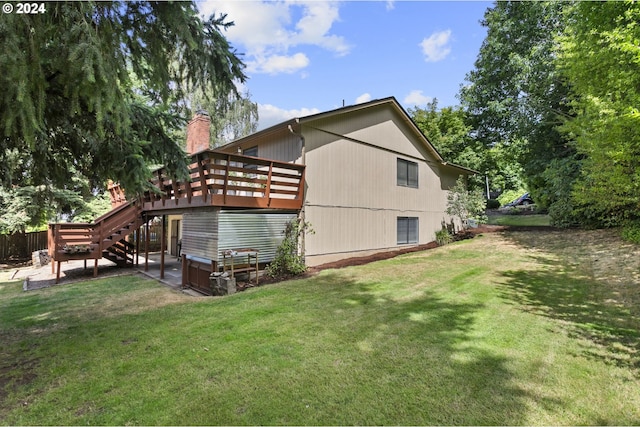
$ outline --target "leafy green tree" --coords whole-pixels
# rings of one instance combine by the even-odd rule
[[[559,132],[558,127],[572,113],[568,101],[569,88],[559,70],[556,62],[558,39],[565,26],[563,11],[570,4],[563,2],[496,2],[495,6],[486,12],[483,24],[487,29],[487,35],[482,45],[473,71],[467,75],[468,84],[462,88],[460,96],[463,107],[469,116],[474,135],[484,146],[491,147],[498,145],[522,166],[523,178],[537,203],[550,208],[556,203],[566,204],[565,195],[569,193],[580,166],[568,168],[558,166],[566,161],[579,162],[575,149],[567,137]],[[560,192],[549,184],[549,177],[559,177],[564,188]],[[555,211],[573,215],[573,209],[560,209]],[[553,162],[554,159],[566,159],[562,162]],[[572,219],[561,219],[566,222]]]
[[[466,123],[466,114],[460,107],[446,107],[438,109],[438,101],[435,99],[423,108],[415,108],[408,111],[414,122],[436,148],[445,160],[463,166],[474,169],[483,169],[484,157],[484,147],[480,147],[469,136],[471,129]]]
[[[4,40],[0,65],[0,130],[2,144],[0,152],[0,184],[6,189],[21,187],[43,188],[46,201],[33,200],[44,210],[57,191],[78,191],[76,181],[87,180],[89,188],[103,188],[107,179],[118,180],[131,195],[145,190],[150,164],[164,164],[175,176],[186,177],[186,160],[183,150],[171,136],[171,130],[183,127],[185,122],[178,114],[187,107],[187,94],[202,88],[211,88],[207,97],[226,100],[236,92],[235,83],[244,81],[243,65],[221,32],[230,25],[224,16],[201,19],[194,2],[113,1],[114,2],[47,2],[46,13],[31,15],[5,14],[0,21],[0,40]]]
[[[525,185],[523,181],[524,171],[520,163],[520,159],[519,154],[521,151],[522,140],[517,139],[512,141],[507,145],[503,142],[498,142],[489,147],[486,156],[486,169],[489,180],[490,189],[494,192],[502,194],[507,191],[512,190],[521,190]],[[520,191],[519,196],[524,192]]]
[[[475,220],[480,223],[487,223],[487,217],[485,212],[486,206],[486,199],[481,189],[477,188],[470,191],[467,188],[464,177],[460,177],[456,182],[456,185],[448,192],[447,199],[447,206],[446,213],[457,218],[462,225],[464,229],[469,229],[469,219]]]
[[[567,122],[563,129],[566,134],[575,141],[578,153],[583,157],[581,174],[572,194],[574,200],[583,218],[592,225],[609,226],[640,219],[640,74],[638,70],[640,63],[640,4],[626,1],[601,3],[582,2],[574,3],[567,12],[568,22],[561,41],[559,60],[562,72],[571,83],[574,119]]]
[[[0,187],[0,225],[0,234],[23,233],[33,228],[40,228],[50,219],[56,216],[59,212],[70,211],[82,208],[85,204],[82,196],[74,191],[62,189],[53,189],[42,186],[26,186],[9,189]]]
[[[513,154],[517,141],[511,142],[511,149],[505,147],[502,141],[487,147],[480,139],[474,137],[474,133],[467,112],[460,107],[445,107],[438,110],[436,98],[424,108],[409,109],[409,114],[420,129],[434,145],[446,161],[470,168],[487,174],[492,189],[500,192],[509,189],[522,187],[521,177],[522,171],[517,158]],[[474,186],[485,188],[485,175],[479,175],[471,179]]]
[[[84,222],[89,223],[112,209],[110,197],[106,191],[95,195],[76,209],[69,215],[69,219],[75,222]]]

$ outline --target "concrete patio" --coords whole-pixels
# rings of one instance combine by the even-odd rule
[[[110,261],[105,259],[98,260],[98,275],[96,279],[123,276],[134,274],[141,274],[153,279],[173,289],[182,291],[188,294],[196,296],[203,295],[193,290],[181,288],[181,261],[174,256],[165,255],[165,263],[164,278],[161,280],[160,262],[161,254],[158,252],[149,254],[148,268],[145,272],[145,257],[141,255],[137,266],[130,268],[120,268]],[[56,274],[52,272],[51,264],[38,267],[33,266],[17,268],[8,272],[8,279],[23,279],[25,290],[33,290],[52,286],[56,286]],[[93,280],[93,264],[91,260],[86,263],[82,260],[73,260],[60,263],[60,281],[57,285],[63,285],[80,281]]]

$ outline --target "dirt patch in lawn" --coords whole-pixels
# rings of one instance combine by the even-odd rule
[[[571,334],[586,341],[584,355],[632,370],[640,376],[640,246],[623,241],[616,230],[561,230],[548,228],[537,232],[531,231],[509,230],[504,233],[505,240],[524,249],[526,255],[533,261],[532,268],[505,272],[507,297],[514,300],[526,311],[559,320]]]
[[[640,246],[625,242],[616,231],[611,229],[595,230],[563,229],[547,226],[515,226],[483,225],[456,236],[456,240],[470,239],[485,233],[504,233],[508,241],[525,247],[530,250],[554,253],[570,266],[578,266],[587,269],[593,279],[619,283],[632,283],[640,285]],[[313,274],[326,269],[333,269],[366,264],[372,262],[393,258],[403,254],[433,249],[439,246],[434,241],[427,244],[374,254],[368,256],[347,258],[309,268],[307,274]]]
[[[571,230],[555,229],[547,227],[532,227],[525,229],[517,227],[510,227],[507,237],[528,249],[552,253],[569,267],[577,267],[587,272],[591,278],[619,284],[626,283],[640,284],[640,246],[624,241],[615,230],[608,229],[594,230]]]

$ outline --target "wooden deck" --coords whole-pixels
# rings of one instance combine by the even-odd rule
[[[111,196],[112,210],[90,224],[67,223],[49,224],[48,239],[49,254],[52,258],[52,273],[57,261],[59,275],[61,261],[95,259],[94,274],[97,270],[97,260],[104,257],[123,264],[133,263],[133,252],[135,247],[124,239],[143,224],[143,214],[167,214],[177,210],[214,206],[227,208],[301,210],[304,197],[304,166],[265,159],[207,150],[193,155],[189,169],[190,179],[186,181],[172,179],[163,168],[157,169],[151,182],[157,191],[148,191],[138,200],[126,200],[124,191],[116,184],[110,183],[108,190]]]
[[[193,155],[190,167],[190,181],[179,181],[171,179],[163,168],[156,171],[152,183],[161,191],[154,193],[148,192],[144,195],[142,209],[147,212],[207,206],[217,206],[231,208],[246,208],[300,210],[303,202],[305,166],[266,159],[225,153],[210,150]]]

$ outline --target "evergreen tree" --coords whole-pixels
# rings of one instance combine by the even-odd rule
[[[37,188],[45,201],[34,200],[42,209],[60,191],[79,191],[79,182],[86,180],[89,188],[104,188],[107,179],[119,181],[131,196],[145,190],[150,164],[162,164],[179,177],[186,177],[186,159],[180,146],[171,136],[171,131],[183,127],[185,122],[179,115],[187,106],[187,94],[198,89],[209,88],[206,95],[212,99],[229,100],[230,95],[237,95],[235,83],[244,81],[243,65],[221,32],[229,26],[224,15],[202,20],[193,2],[112,1],[114,2],[46,2],[46,12],[32,15],[5,14],[0,21],[0,36],[3,46],[0,63],[0,130],[0,184],[6,189],[21,187]]]

